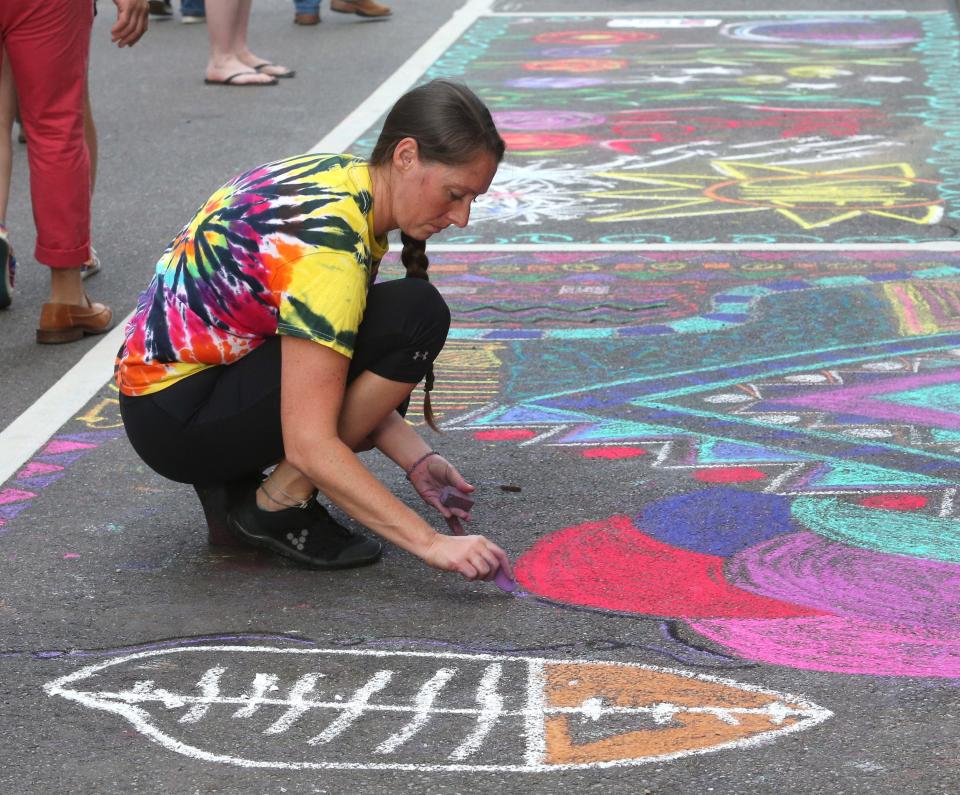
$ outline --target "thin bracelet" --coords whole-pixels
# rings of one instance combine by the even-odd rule
[[[406,477],[409,481],[411,475],[418,466],[428,458],[432,456],[439,455],[436,451],[431,450],[422,456],[413,463],[406,471]]]

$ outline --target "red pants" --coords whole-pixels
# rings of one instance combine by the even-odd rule
[[[0,38],[9,58],[18,95],[20,114],[27,140],[33,214],[37,232],[35,256],[38,261],[53,268],[77,268],[90,257],[90,159],[84,136],[84,98],[93,15],[93,0],[0,0]]]

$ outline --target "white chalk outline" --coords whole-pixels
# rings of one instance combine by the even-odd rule
[[[711,675],[628,662],[580,659],[556,659],[505,655],[366,650],[286,648],[278,647],[211,645],[179,647],[139,652],[90,665],[45,684],[44,691],[51,696],[57,695],[91,708],[116,714],[128,720],[136,730],[166,749],[197,760],[230,764],[242,767],[295,770],[314,769],[391,770],[438,772],[545,772],[626,767],[672,760],[730,749],[763,746],[784,735],[811,728],[834,716],[831,711],[795,695]],[[525,734],[527,741],[526,765],[497,765],[329,762],[291,762],[256,760],[209,752],[175,739],[150,723],[151,714],[132,704],[106,700],[94,693],[69,689],[70,684],[94,676],[109,668],[162,655],[207,652],[388,658],[425,658],[440,660],[514,662],[528,666]],[[725,685],[744,691],[766,695],[803,711],[804,718],[791,725],[712,746],[647,757],[590,763],[550,765],[543,761],[546,746],[542,718],[548,713],[544,703],[545,670],[550,665],[605,665],[670,674],[678,677]],[[184,704],[204,699],[195,698],[183,698]],[[773,716],[772,704],[765,708]]]

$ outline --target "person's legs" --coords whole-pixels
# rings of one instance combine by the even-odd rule
[[[235,85],[275,85],[276,78],[256,71],[239,58],[238,41],[242,41],[245,50],[246,23],[243,19],[248,19],[252,0],[206,0],[206,12],[210,51],[206,74],[207,81],[221,83],[228,81]]]
[[[0,309],[6,309],[12,302],[15,278],[16,262],[8,238],[5,222],[9,198],[12,168],[12,135],[14,120],[16,113],[16,94],[8,58],[4,49],[0,66]]]
[[[91,191],[91,198],[94,192],[97,174],[98,154],[98,136],[93,116],[89,90],[89,80],[85,92],[84,117],[84,137],[87,144],[90,159]],[[85,261],[81,269],[81,276],[85,279],[101,271],[101,264],[98,256],[91,243],[89,260]]]
[[[377,561],[382,551],[380,543],[357,535],[335,522],[312,497],[302,505],[268,514],[259,512],[255,497],[264,470],[284,455],[280,422],[280,338],[275,336],[232,366],[208,368],[152,395],[131,398],[121,394],[121,412],[130,442],[146,463],[161,474],[176,481],[193,483],[204,510],[211,545],[246,543],[263,546],[315,568],[338,568],[368,564]]]
[[[235,38],[232,45],[233,52],[245,65],[256,70],[260,73],[277,78],[290,78],[294,76],[295,72],[287,67],[272,63],[266,59],[254,54],[249,48],[248,41],[249,22],[252,6],[252,0],[241,0],[239,10],[237,24],[235,30]]]
[[[314,25],[319,24],[321,20],[320,5],[320,0],[294,0],[295,15],[294,20],[295,24],[302,25]]]
[[[0,71],[0,226],[5,224],[9,199],[12,168],[12,134],[16,111],[16,94],[8,56],[4,49]]]
[[[27,132],[32,201],[37,232],[36,259],[51,268],[51,301],[43,306],[38,334],[39,342],[64,342],[110,329],[113,314],[102,304],[91,304],[83,289],[80,268],[89,255],[90,209],[90,170],[89,155],[83,133],[83,110],[93,9],[89,0],[65,0],[53,4],[40,0],[26,0],[22,3],[6,4],[0,20],[16,86],[22,121]]]
[[[84,138],[86,142],[88,150],[90,163],[90,191],[92,196],[95,188],[97,174],[98,156],[98,140],[97,131],[93,116],[88,84],[86,84],[84,94]]]
[[[204,0],[181,0],[180,4],[181,22],[188,24],[206,21],[205,20],[206,13]]]
[[[23,4],[18,20],[5,35],[5,44],[16,84],[21,117],[29,139],[28,153],[31,181],[31,190],[38,236],[36,258],[52,268],[76,270],[77,283],[73,301],[80,304],[79,267],[89,255],[90,187],[89,157],[83,134],[83,106],[93,5],[85,0],[66,0],[56,3],[29,0]]]

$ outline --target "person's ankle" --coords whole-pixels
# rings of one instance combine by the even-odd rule
[[[317,492],[313,490],[305,494],[290,494],[277,486],[264,481],[258,488],[256,492],[256,504],[259,509],[268,512],[274,512],[294,508],[303,510],[315,496]]]
[[[86,302],[86,295],[82,284],[81,265],[75,268],[51,269],[50,295],[49,302],[54,303],[83,306]]]

